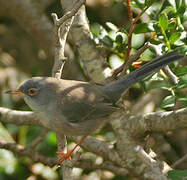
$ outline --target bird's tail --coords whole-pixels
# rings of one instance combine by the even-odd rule
[[[183,56],[178,54],[178,51],[176,50],[168,53],[159,57],[148,63],[147,63],[140,68],[134,71],[120,79],[105,86],[103,88],[104,93],[107,95],[112,102],[116,102],[121,96],[121,94],[135,83],[139,81],[152,74],[164,66],[173,62],[176,61],[180,60]]]

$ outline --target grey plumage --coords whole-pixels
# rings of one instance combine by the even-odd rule
[[[110,114],[118,109],[114,104],[120,97],[122,93],[134,84],[149,75],[153,73],[162,67],[174,61],[180,60],[183,56],[179,55],[177,51],[173,51],[154,60],[146,64],[139,69],[131,73],[120,79],[105,86],[101,86],[85,82],[80,81],[57,79],[50,77],[36,77],[26,81],[18,88],[17,92],[21,92],[24,96],[25,101],[32,109],[38,113],[41,118],[42,122],[44,126],[61,134],[72,135],[87,135],[93,132],[107,122],[107,118]],[[29,94],[31,89],[33,94]]]

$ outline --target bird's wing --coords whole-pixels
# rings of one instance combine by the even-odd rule
[[[97,119],[100,118],[105,117],[109,115],[116,110],[116,107],[115,107],[111,105],[113,104],[100,102],[90,103],[74,99],[73,101],[70,99],[66,98],[63,102],[62,114],[68,119],[68,121],[73,123],[80,122]]]
[[[75,86],[70,91],[68,88],[62,92],[61,105],[61,110],[62,114],[66,117],[68,121],[73,123],[80,122],[97,119],[100,118],[105,117],[109,115],[117,109],[117,108],[112,105],[112,104],[107,102],[105,98],[101,93],[102,93],[99,89],[99,87],[94,85],[88,84],[80,84]]]

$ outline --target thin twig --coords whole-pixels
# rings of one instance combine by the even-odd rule
[[[135,24],[145,12],[149,7],[150,6],[148,6],[144,8],[137,16],[134,20],[133,23]]]
[[[45,128],[41,133],[29,146],[31,149],[35,149],[36,147],[43,139],[48,132],[47,128],[46,130]]]
[[[75,4],[72,9],[73,10],[69,11],[59,19],[58,20],[56,23],[58,24],[55,24],[59,27],[67,20],[74,16],[75,16],[75,15],[81,7],[84,3],[85,5],[86,0],[77,0],[75,3]]]
[[[168,65],[164,67],[163,70],[166,75],[170,78],[172,83],[176,85],[177,83],[178,85],[179,79],[171,70]],[[162,54],[160,48],[158,48],[158,46],[151,44],[149,44],[149,47],[155,51],[157,56],[161,56]]]
[[[114,149],[112,144],[111,143],[107,143],[98,139],[95,138],[91,136],[87,136],[87,137],[83,142],[81,145],[81,147],[82,147],[90,152],[92,152],[98,155],[103,157],[106,160],[108,160],[114,163],[119,165],[120,167],[122,164],[121,159],[118,153]],[[78,143],[79,139],[75,137],[71,137],[72,140]]]
[[[123,75],[126,70],[126,65],[127,67],[129,63],[128,63],[132,47],[131,48],[132,43],[131,45],[132,41],[131,43],[132,39],[132,35],[135,25],[133,22],[133,14],[130,6],[131,6],[130,4],[130,0],[126,0],[127,4],[128,14],[129,18],[130,26],[128,37],[128,47],[126,53],[126,61],[125,61],[122,73]]]
[[[71,180],[73,179],[72,174],[72,166],[70,164],[72,163],[67,159],[65,159],[62,164],[62,170],[63,176],[63,180]],[[59,136],[57,133],[58,151],[61,152],[67,153],[67,142],[65,134],[64,136]]]
[[[80,160],[76,162],[75,165],[77,167],[84,169],[90,170],[92,171],[100,169],[101,171],[101,169],[106,170],[108,170],[114,173],[116,174],[114,175],[126,176],[129,172],[125,169],[115,165],[108,161],[106,161],[101,164],[94,164],[92,161],[88,160]]]
[[[9,150],[22,157],[24,156],[28,157],[34,161],[35,162],[39,162],[51,167],[53,167],[53,169],[56,169],[54,165],[56,164],[56,159],[54,158],[49,158],[42,155],[38,153],[31,148],[29,147],[25,147],[21,145],[19,145],[15,143],[8,143],[4,141],[0,140],[0,148],[1,148]],[[124,176],[128,174],[128,171],[125,169],[115,165],[108,161],[105,162],[99,165],[95,164],[89,160],[87,159],[82,159],[78,158],[73,163],[74,166],[77,167],[89,170],[94,170],[99,169],[108,170],[115,173],[115,174]],[[77,155],[79,154],[77,153],[76,153]],[[80,157],[80,154],[79,155]]]
[[[158,165],[156,161],[157,160],[154,160],[151,156],[147,154],[141,146],[137,146],[136,145],[135,150],[137,153],[137,154],[143,161],[144,162],[153,170],[156,169],[154,168]]]
[[[78,0],[73,7],[72,10],[67,12],[63,17],[59,18],[58,18],[57,14],[53,13],[51,14],[53,18],[54,24],[55,45],[55,60],[54,65],[52,71],[52,76],[57,78],[61,78],[62,71],[66,60],[66,58],[64,54],[64,52],[67,36],[70,29],[72,23],[74,19],[74,17],[80,8],[85,2],[85,0]]]
[[[164,67],[163,66],[163,71],[168,75],[171,80],[173,84],[177,85],[179,81],[179,79],[171,70],[168,65]]]
[[[161,169],[160,164],[155,160],[148,154],[147,154],[141,146],[136,146],[134,150],[136,151],[139,158],[150,168],[152,172],[148,172],[150,173],[146,175],[150,177],[148,178],[155,180],[155,175],[157,178],[157,180],[167,180],[167,178],[163,173]]]
[[[149,48],[149,43],[148,42],[144,44],[144,46],[139,49],[135,55],[131,55],[129,58],[129,62],[130,64],[137,60],[146,49]],[[114,79],[118,73],[119,74],[124,68],[124,64],[122,65],[114,71],[113,75]],[[122,74],[121,76],[123,76]]]
[[[125,63],[117,69],[114,72],[113,76],[115,76],[121,72],[121,76],[124,76],[126,74],[126,70],[127,68],[133,61],[130,57],[132,46],[132,36],[134,29],[136,25],[136,23],[149,7],[145,7],[141,12],[141,13],[138,14],[135,19],[133,19],[133,15],[130,3],[130,0],[126,0],[128,12],[128,14],[130,25],[128,37],[128,47],[126,51],[126,56]]]
[[[59,18],[58,17],[55,13],[52,13],[52,15],[54,23],[55,45],[54,47],[55,49],[55,60],[54,65],[52,69],[52,76],[60,79],[62,74],[62,72],[66,59],[65,55],[64,54],[67,36],[74,19],[74,17],[78,11],[85,2],[87,0],[77,0],[71,11],[68,11],[63,17]],[[63,180],[70,180],[73,178],[72,175],[72,167],[69,166],[67,160],[65,160],[62,165],[61,171],[62,171],[63,176]],[[62,137],[57,134],[58,144],[58,151],[61,152],[67,152],[67,143],[65,135]]]
[[[29,111],[19,111],[6,108],[0,107],[0,121],[6,123],[12,123],[16,125],[33,125],[42,126],[42,124],[39,118],[36,113]]]
[[[172,165],[171,166],[172,168],[176,168],[178,165],[187,160],[187,155],[186,153],[183,157],[178,160]]]
[[[3,148],[11,151],[21,156],[25,156],[30,157],[33,161],[38,162],[40,162],[46,165],[50,166],[54,166],[56,163],[56,159],[52,158],[49,158],[42,155],[36,152],[30,148],[27,148],[21,145],[19,145],[15,143],[8,143],[2,140],[0,140],[0,148]]]

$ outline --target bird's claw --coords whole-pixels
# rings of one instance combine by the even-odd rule
[[[60,156],[58,159],[58,164],[61,164],[65,159],[72,160],[71,155],[72,154],[71,151],[66,153],[62,152],[57,152],[58,156],[59,154]]]

